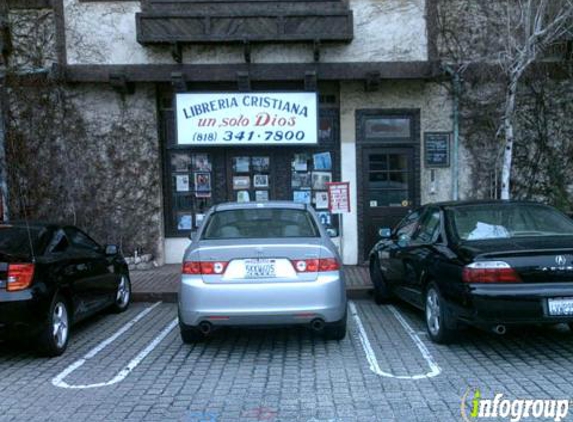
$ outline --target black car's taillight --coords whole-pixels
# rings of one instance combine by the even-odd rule
[[[9,264],[8,269],[7,284],[6,291],[16,291],[23,290],[29,287],[32,282],[33,277],[35,268],[33,263],[18,263],[16,264]]]
[[[516,271],[507,263],[503,261],[481,261],[479,262],[475,262],[464,267],[462,277],[463,282],[468,283],[518,283],[522,281]]]

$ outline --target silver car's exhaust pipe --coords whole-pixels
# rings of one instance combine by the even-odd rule
[[[499,324],[501,325],[494,326],[493,329],[494,332],[499,335],[503,335],[506,334],[506,327],[507,326]]]
[[[325,325],[324,321],[322,319],[318,318],[311,321],[311,327],[313,330],[318,332],[323,330]]]
[[[212,324],[210,322],[204,321],[199,324],[199,329],[202,334],[207,335],[211,332],[212,328]]]

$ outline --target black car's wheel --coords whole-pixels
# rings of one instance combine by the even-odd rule
[[[323,332],[324,338],[328,340],[339,341],[344,339],[346,335],[347,329],[347,317],[346,313],[341,320],[331,324],[326,325]]]
[[[187,344],[191,344],[199,342],[205,340],[206,336],[198,329],[194,327],[188,327],[188,328],[180,330],[180,333],[182,341]]]
[[[372,259],[370,263],[370,277],[374,287],[374,297],[375,303],[379,305],[389,303],[392,299],[392,295],[385,279],[381,271],[378,259]]]
[[[425,301],[425,316],[427,331],[432,341],[441,344],[447,344],[452,341],[456,330],[451,328],[452,322],[446,310],[444,301],[435,283],[431,282],[426,290]]]
[[[52,357],[59,356],[66,350],[69,338],[70,322],[69,308],[64,298],[58,294],[53,298],[49,311],[47,324],[41,333],[38,340],[40,351],[47,356]]]
[[[124,274],[119,281],[116,293],[115,301],[112,307],[112,311],[117,313],[124,312],[129,306],[131,299],[131,284],[128,276]]]

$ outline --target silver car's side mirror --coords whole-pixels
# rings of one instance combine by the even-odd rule
[[[197,232],[196,231],[192,231],[189,236],[190,241],[193,242],[195,241],[196,236]]]
[[[387,239],[391,238],[392,232],[393,231],[389,228],[380,228],[378,231],[378,233],[379,237],[383,239]]]

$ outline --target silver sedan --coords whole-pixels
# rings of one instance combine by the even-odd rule
[[[305,325],[333,340],[342,340],[346,333],[346,298],[344,277],[338,253],[311,206],[287,202],[231,203],[214,206],[206,215],[203,223],[185,252],[178,301],[179,324],[183,341],[189,343],[204,339],[216,326],[254,326]]]

